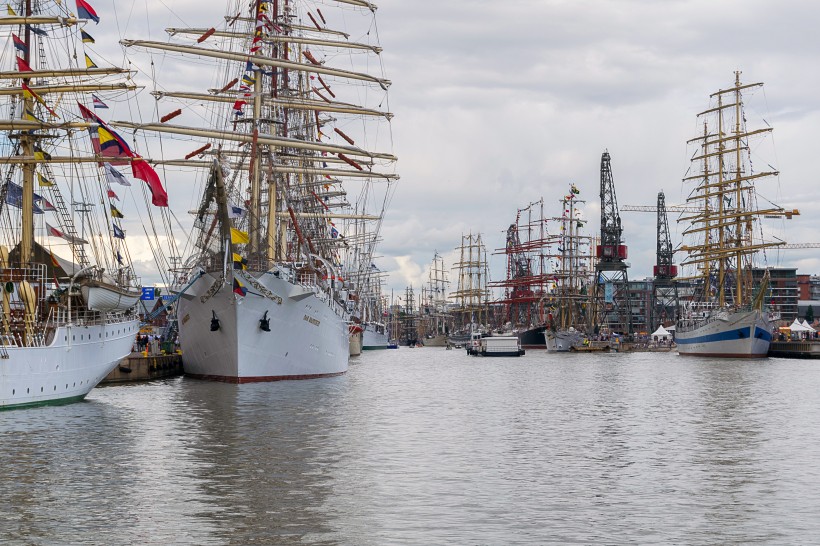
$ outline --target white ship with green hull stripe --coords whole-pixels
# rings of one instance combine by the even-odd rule
[[[92,50],[84,51],[86,22],[107,17],[81,5],[76,16],[58,1],[18,0],[8,3],[5,17],[0,17],[0,31],[9,47],[0,61],[4,84],[0,102],[0,228],[0,410],[81,401],[130,352],[140,326],[135,306],[142,291],[131,265],[123,219],[132,214],[137,200],[125,207],[125,186],[110,187],[106,172],[121,174],[135,162],[134,178],[150,179],[152,198],[167,204],[167,196],[154,170],[92,111],[93,104],[102,105],[112,91],[122,100],[135,88],[121,67],[97,67]]]

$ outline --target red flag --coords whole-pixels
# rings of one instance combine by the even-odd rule
[[[124,155],[132,159],[131,163],[132,173],[134,177],[144,181],[148,186],[152,194],[152,205],[164,207],[168,207],[168,197],[156,172],[140,155],[132,151],[126,142],[115,132],[111,129],[94,113],[82,104],[78,103],[83,118],[87,121],[92,121],[100,125],[97,131],[98,143],[102,140],[101,130],[105,132],[105,138],[117,144],[117,153],[120,157]],[[94,152],[101,153],[96,147]],[[95,138],[92,132],[92,143]],[[103,145],[99,144],[101,150]]]
[[[138,154],[134,154],[132,164],[132,173],[134,177],[143,180],[148,186],[152,194],[152,205],[163,207],[168,207],[168,197],[155,170],[143,159]]]
[[[113,190],[109,189],[107,191],[108,198],[112,198],[118,200],[119,200],[118,196],[117,195]]]
[[[18,71],[33,71],[32,69],[24,59],[20,57],[17,57],[17,61]]]

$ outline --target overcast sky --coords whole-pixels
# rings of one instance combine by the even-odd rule
[[[420,291],[435,251],[444,255],[447,267],[453,265],[462,234],[481,233],[490,253],[504,247],[504,233],[519,208],[544,197],[548,215],[560,214],[558,200],[574,182],[587,202],[584,212],[590,231],[599,230],[599,168],[602,151],[610,152],[618,204],[654,205],[658,191],[665,191],[667,204],[682,203],[689,190],[681,182],[689,165],[686,141],[697,134],[696,114],[708,107],[710,93],[732,85],[735,70],[742,70],[743,82],[765,82],[765,92],[757,94],[750,124],[762,117],[775,128],[769,141],[772,157],[759,158],[782,173],[759,191],[787,208],[799,208],[802,214],[786,225],[785,238],[792,243],[819,242],[820,220],[815,162],[820,90],[818,10],[811,2],[746,0],[504,0],[381,0],[376,18],[386,76],[393,81],[389,96],[394,147],[401,179],[385,219],[377,266],[389,273],[388,287],[401,294],[408,285]],[[132,37],[149,23],[152,38],[162,39],[165,26],[212,26],[221,23],[222,2],[150,0],[134,3],[131,13],[115,0],[96,0],[97,12],[116,12],[118,32]],[[655,257],[655,214],[621,212],[633,279],[650,276]],[[819,249],[786,251],[768,256],[770,265],[798,267],[800,273],[820,273]],[[504,257],[496,254],[490,262],[493,281],[504,277]],[[670,215],[673,244],[680,243],[680,229]],[[182,216],[190,205],[186,200],[179,209]],[[180,191],[169,187],[172,199]]]

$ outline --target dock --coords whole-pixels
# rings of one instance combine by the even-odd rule
[[[120,364],[99,384],[108,385],[153,380],[183,375],[182,355],[178,353],[151,355],[146,356],[145,353],[135,352],[118,363]]]
[[[769,349],[768,356],[773,357],[804,359],[816,359],[820,358],[820,340],[793,340],[791,341],[772,341]]]

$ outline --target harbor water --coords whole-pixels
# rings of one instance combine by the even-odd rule
[[[442,348],[403,348],[353,357],[348,374],[320,380],[233,385],[177,378],[150,383],[97,388],[80,404],[0,412],[0,542],[15,544],[421,544],[670,543],[679,544],[820,543],[820,364],[812,361],[777,359],[726,361],[685,358],[672,353],[554,354],[530,350],[521,358],[481,358]]]

